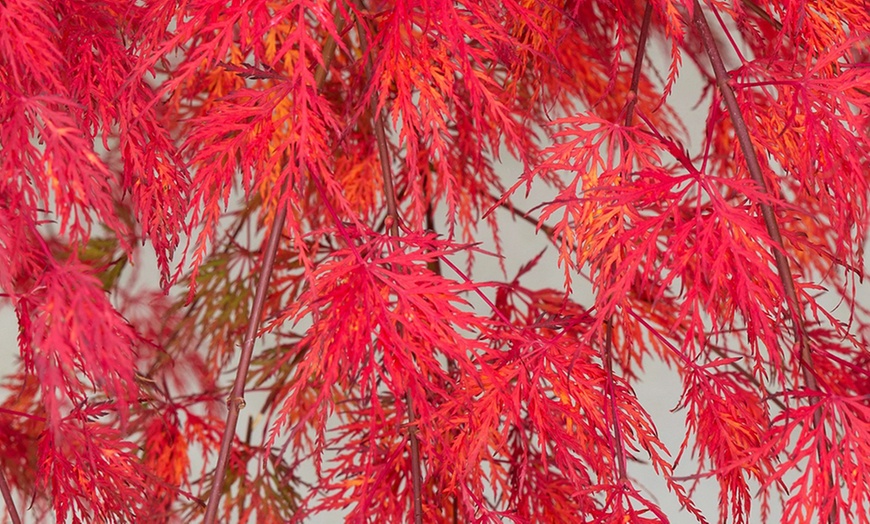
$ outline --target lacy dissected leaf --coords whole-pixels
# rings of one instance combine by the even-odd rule
[[[150,104],[156,95],[145,81],[134,76],[135,57],[128,47],[121,32],[128,24],[135,25],[139,10],[119,1],[104,3],[68,1],[55,3],[61,22],[58,29],[62,37],[60,44],[66,55],[71,96],[84,109],[76,116],[82,120],[79,125],[90,141],[99,136],[103,148],[118,151],[121,165],[115,166],[123,193],[130,194],[130,205],[144,236],[149,239],[155,250],[164,284],[170,269],[169,260],[178,244],[186,207],[188,179],[162,113]]]
[[[150,489],[134,452],[135,444],[122,439],[118,431],[93,419],[100,416],[103,407],[97,405],[85,407],[58,422],[56,431],[47,431],[40,437],[38,471],[41,487],[51,491],[53,509],[58,520],[76,523],[95,522],[131,522],[148,513]]]
[[[781,482],[787,485],[788,491],[783,506],[783,519],[794,522],[809,518],[825,521],[832,517],[834,521],[864,523],[869,521],[866,513],[853,509],[866,507],[868,503],[868,473],[867,450],[868,410],[862,397],[844,396],[823,393],[814,405],[795,407],[776,417],[765,436],[766,445],[761,446],[761,453],[777,453],[783,458],[766,480],[765,486]],[[796,398],[802,398],[806,392],[796,392]]]
[[[11,174],[7,181],[19,193],[27,208],[55,214],[61,232],[74,241],[87,241],[95,222],[109,227],[129,252],[131,228],[117,202],[130,194],[129,203],[145,235],[153,243],[164,278],[169,271],[169,258],[178,242],[187,182],[164,122],[151,103],[154,94],[142,79],[130,77],[135,60],[122,37],[128,21],[123,14],[136,14],[121,2],[98,3],[73,1],[51,2],[9,1],[1,18],[0,63],[5,64],[0,75],[0,109],[5,123],[0,134],[3,170]]]
[[[48,518],[49,509],[48,496],[37,489],[38,480],[32,475],[38,461],[37,445],[46,428],[46,422],[39,398],[40,388],[36,377],[19,369],[17,373],[4,381],[3,387],[10,393],[0,406],[3,415],[0,424],[0,461],[8,483],[16,489],[20,495],[17,506],[30,505],[36,518],[40,520]]]
[[[86,393],[80,377],[84,377],[91,387],[99,389],[115,400],[124,412],[128,404],[136,399],[137,387],[134,378],[138,337],[132,327],[114,309],[103,291],[101,283],[89,273],[88,268],[70,259],[65,264],[47,267],[39,279],[36,290],[19,301],[16,308],[20,325],[19,341],[23,358],[30,372],[36,373],[39,378],[42,396],[53,432],[59,431],[63,410],[86,399]]]
[[[732,361],[714,361],[702,367],[689,367],[685,374],[687,384],[681,403],[687,410],[687,429],[694,435],[693,454],[698,460],[699,471],[707,470],[717,478],[720,488],[719,505],[722,510],[719,519],[745,523],[755,495],[749,480],[765,483],[775,466],[771,456],[757,451],[761,446],[771,419],[764,408],[758,386],[745,376],[735,372],[721,369]],[[681,457],[689,443],[685,439],[680,452]]]
[[[110,171],[94,151],[93,141],[79,128],[79,122],[62,107],[74,104],[72,100],[61,96],[43,95],[8,97],[8,91],[6,96],[0,95],[0,104],[11,117],[3,129],[0,139],[4,153],[4,171],[16,174],[4,182],[23,198],[24,207],[38,209],[52,203],[59,218],[60,232],[69,234],[75,239],[87,240],[94,219],[110,225],[118,235],[126,235],[126,227],[115,217]]]
[[[594,258],[604,265],[612,262],[613,257],[619,257],[618,252],[609,249],[609,240],[620,236],[625,227],[623,216],[630,211],[630,203],[613,202],[610,208],[606,205],[606,194],[599,198],[601,188],[607,189],[611,184],[617,185],[635,169],[655,170],[660,161],[657,151],[633,129],[614,124],[591,113],[570,117],[553,123],[560,129],[553,134],[557,143],[544,151],[545,158],[535,171],[526,173],[510,190],[515,191],[524,183],[529,186],[534,178],[552,179],[558,171],[570,171],[575,173],[567,184],[561,184],[559,196],[544,206],[538,223],[543,223],[555,213],[561,213],[561,220],[554,225],[552,231],[560,243],[560,264],[564,265],[566,283],[572,282],[572,267],[579,267]]]
[[[267,217],[271,219],[277,207],[293,206],[296,201],[306,200],[308,174],[330,180],[329,135],[337,125],[326,100],[317,94],[313,69],[308,65],[322,61],[322,48],[326,39],[339,40],[329,7],[318,1],[280,2],[251,0],[239,12],[227,11],[216,4],[205,3],[185,6],[188,15],[167,35],[154,26],[154,32],[143,34],[141,69],[166,58],[173,45],[183,41],[197,42],[174,68],[159,94],[170,96],[172,113],[184,117],[182,128],[186,137],[182,149],[194,171],[191,212],[185,232],[198,238],[192,260],[194,272],[206,257],[221,216],[227,207],[237,172],[242,174],[241,187],[245,196],[251,198],[256,187]],[[174,13],[175,5],[155,3],[149,11],[150,15],[164,20]],[[207,92],[205,104],[184,103],[185,95],[197,96],[200,91]],[[304,218],[291,215],[290,230],[298,233]],[[257,64],[257,68],[244,64],[249,54]],[[244,77],[256,78],[247,86]]]
[[[172,514],[173,504],[179,495],[177,491],[178,487],[188,482],[190,460],[188,440],[182,432],[177,415],[170,412],[161,417],[155,417],[145,430],[145,438],[143,452],[143,464],[152,475],[155,483],[163,485],[155,489],[154,499],[150,502],[155,511],[155,516],[159,515],[164,518]]]
[[[482,320],[457,308],[464,301],[456,294],[466,291],[466,287],[432,273],[427,264],[433,259],[456,249],[431,235],[402,237],[401,246],[394,251],[387,250],[394,240],[389,237],[375,235],[353,239],[354,246],[336,251],[332,258],[320,264],[315,272],[314,286],[285,314],[301,320],[310,315],[317,319],[298,345],[305,349],[296,360],[291,384],[276,421],[276,430],[292,422],[291,438],[309,424],[322,436],[326,431],[323,409],[331,404],[340,414],[362,412],[367,417],[353,416],[353,423],[338,428],[342,445],[357,450],[344,460],[358,464],[360,481],[349,484],[351,491],[328,496],[329,506],[359,500],[361,515],[397,518],[401,513],[389,514],[407,507],[408,491],[404,492],[405,503],[381,508],[385,513],[372,513],[373,508],[366,509],[365,500],[383,500],[390,485],[376,480],[380,471],[395,471],[391,463],[398,460],[405,472],[408,459],[394,454],[404,450],[405,433],[385,419],[398,413],[394,405],[410,394],[421,421],[437,417],[437,406],[449,397],[452,367],[478,373],[473,351],[480,343],[462,334],[480,330]],[[316,401],[303,401],[310,387],[320,388]],[[376,454],[384,446],[394,449],[389,460]],[[337,479],[326,480],[326,490],[338,489]],[[335,404],[337,391],[350,398],[340,404]],[[432,430],[428,424],[418,429],[425,435]],[[425,450],[430,444],[427,436],[421,438]],[[347,465],[335,470],[335,475],[347,471]]]
[[[819,245],[828,251],[826,256],[841,265],[860,270],[864,264],[862,252],[856,247],[865,237],[868,185],[866,160],[870,154],[867,144],[860,139],[867,126],[867,115],[870,95],[860,87],[870,85],[870,70],[866,65],[852,64],[846,59],[848,46],[843,45],[827,52],[805,68],[795,71],[792,62],[749,64],[741,72],[741,83],[746,86],[738,90],[744,112],[752,121],[756,139],[773,157],[785,173],[781,183],[793,197],[793,205],[807,216],[796,227],[804,236],[793,240],[796,249],[814,249],[813,257],[807,252],[805,259],[809,264],[817,264]]]

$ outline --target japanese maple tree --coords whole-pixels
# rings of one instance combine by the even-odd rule
[[[9,521],[80,522],[313,522],[338,509],[348,522],[668,522],[656,496],[635,481],[638,469],[651,466],[692,520],[744,523],[753,511],[787,522],[870,522],[870,303],[860,301],[870,188],[870,8],[865,0],[506,0],[0,0],[0,288],[17,316],[19,361],[5,379],[6,396],[0,408],[0,485]],[[680,447],[668,450],[635,387],[649,361],[664,361],[678,375],[686,437]],[[701,134],[690,134],[670,95],[685,68],[699,71],[698,107],[707,117]],[[718,482],[718,515],[703,515],[693,495],[699,482]],[[546,252],[505,260],[509,247],[534,236],[550,241]],[[501,157],[516,159],[524,169],[506,176],[498,171]],[[161,279],[149,283],[140,270],[153,255]],[[561,288],[544,287],[540,275],[560,274]],[[481,262],[496,258],[503,272],[483,272]],[[697,470],[686,476],[674,471],[691,457]]]

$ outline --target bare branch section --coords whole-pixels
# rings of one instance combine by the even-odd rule
[[[14,524],[21,524],[21,520],[16,507],[15,502],[8,484],[5,473],[1,468],[0,471],[0,492],[2,492],[3,498],[10,518]]]

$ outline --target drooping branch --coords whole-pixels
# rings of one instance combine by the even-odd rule
[[[695,0],[694,25],[698,29],[703,47],[711,62],[717,84],[726,106],[751,177],[762,194],[769,194],[758,157],[751,140],[747,125],[740,110],[736,97],[728,81],[729,76],[701,7],[699,0]],[[780,280],[786,295],[787,303],[792,319],[794,336],[801,349],[802,371],[808,387],[813,390],[819,390],[813,369],[811,350],[802,319],[802,313],[789,263],[785,253],[784,245],[774,208],[768,203],[763,201],[759,203],[766,229],[774,245],[772,251]]]
[[[694,16],[693,23],[699,32],[704,49],[711,62],[718,87],[726,106],[751,177],[762,194],[769,194],[756,151],[752,143],[748,128],[741,112],[735,95],[727,80],[729,76],[701,7],[699,0],[694,0]],[[779,277],[786,295],[788,309],[791,315],[793,335],[800,349],[800,367],[807,387],[813,391],[819,391],[819,386],[816,379],[810,342],[803,321],[802,308],[797,296],[793,277],[774,209],[769,203],[762,201],[759,203],[767,232],[774,244],[772,250]],[[823,433],[820,408],[813,411],[813,425],[823,434],[817,450],[818,458],[820,464],[829,453],[829,446]],[[829,523],[836,522],[838,509],[834,498],[833,509],[828,516]],[[830,491],[837,489],[829,475],[826,482]]]
[[[624,440],[620,425],[619,411],[616,401],[616,392],[614,383],[613,360],[613,318],[604,323],[605,331],[605,339],[602,356],[606,374],[606,394],[608,398],[617,466],[618,482],[625,482],[628,478]],[[634,109],[638,99],[638,91],[644,58],[646,45],[648,39],[652,13],[652,4],[647,2],[644,13],[629,91],[629,97],[624,122],[625,126],[631,126],[633,121]],[[628,147],[623,143],[623,150]]]
[[[379,158],[388,218],[385,223],[389,229],[389,234],[396,240],[399,235],[400,218],[394,185],[385,128],[385,119],[378,107],[379,94],[375,88],[371,97],[371,111]],[[422,497],[422,475],[419,442],[417,435],[416,420],[413,398],[409,389],[405,394],[408,416],[408,433],[409,437],[413,499],[414,524],[422,524],[423,520]],[[368,58],[365,64],[366,75],[370,82],[374,82],[370,49],[367,40],[368,31],[361,19],[357,16],[356,23],[362,54]],[[362,3],[358,1],[356,7],[363,9]]]
[[[0,468],[0,492],[2,492],[3,498],[7,508],[7,511],[13,523],[14,524],[21,524],[21,520],[16,508],[14,500],[4,472],[2,468]]]
[[[235,435],[240,411],[245,405],[244,393],[247,376],[253,353],[253,348],[259,328],[273,268],[287,214],[287,207],[280,207],[276,213],[264,253],[262,265],[255,292],[254,299],[232,389],[227,401],[228,412],[212,486],[210,492],[204,520],[204,524],[214,524],[231,447]],[[328,37],[322,49],[323,65],[318,67],[315,73],[316,90],[321,90],[338,45],[332,37]],[[336,25],[339,31],[343,25],[343,18],[336,15]]]
[[[623,124],[627,127],[633,125],[634,109],[638,100],[638,93],[647,40],[648,40],[653,8],[651,2],[647,2],[644,13],[641,29],[638,40],[638,43],[629,91],[630,95]]]

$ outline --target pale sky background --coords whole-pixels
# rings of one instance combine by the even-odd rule
[[[646,374],[635,389],[642,404],[652,415],[663,441],[674,457],[684,436],[684,413],[670,411],[676,406],[682,389],[678,376],[661,364],[648,359],[645,363]],[[683,73],[670,100],[684,120],[689,130],[690,142],[685,145],[695,152],[700,145],[699,131],[703,129],[706,106],[702,107],[700,112],[691,110],[700,95],[700,91],[694,66],[688,61],[684,61]],[[502,235],[508,268],[508,275],[512,277],[518,267],[549,244],[543,236],[533,237],[533,227],[521,221],[503,220]],[[669,493],[663,480],[653,473],[650,467],[636,463],[629,463],[629,472],[641,488],[646,488],[674,524],[688,524],[696,520],[681,511],[675,497]],[[18,329],[11,309],[4,304],[0,310],[0,370],[4,375],[17,356],[16,334]],[[701,482],[694,494],[694,501],[712,523],[718,521],[718,487],[714,479]],[[539,267],[553,267],[553,272],[534,280],[537,287],[563,288],[563,273],[555,264],[555,250],[550,247],[546,258]],[[474,276],[484,281],[489,273],[494,280],[503,278],[495,260],[479,257]],[[506,185],[510,185],[522,172],[522,166],[507,160],[500,170]],[[575,282],[577,299],[582,303],[591,303],[591,295],[579,277]],[[542,193],[533,192],[526,206],[520,198],[513,201],[520,209],[527,209],[547,198]],[[684,455],[683,461],[676,475],[689,475],[695,472],[694,462]],[[327,524],[343,522],[340,513],[311,519],[310,522]],[[247,415],[257,412],[250,395],[248,407],[242,414],[240,428],[245,429]],[[152,268],[141,275],[142,279],[157,282],[156,268]],[[667,51],[653,41],[650,54],[667,56]],[[760,522],[757,510],[750,522]],[[778,522],[775,511],[771,522]],[[865,285],[866,296],[870,296],[870,291]],[[6,509],[0,499],[0,508]],[[445,268],[445,275],[450,275],[449,270]]]

